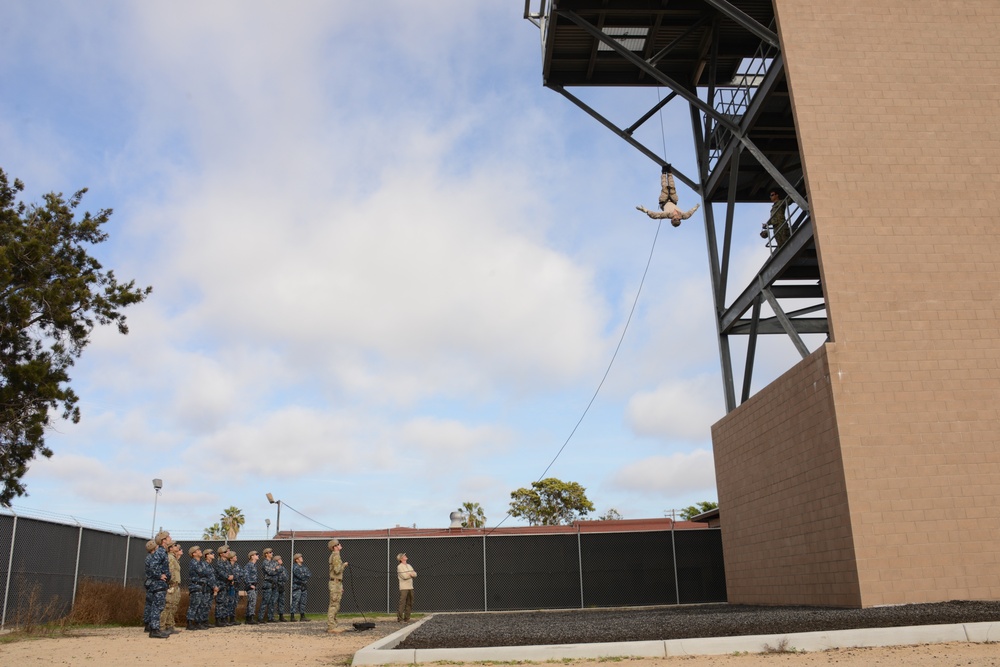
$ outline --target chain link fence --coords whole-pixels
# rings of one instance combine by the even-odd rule
[[[686,604],[727,601],[720,530],[716,528],[685,530],[520,535],[494,534],[430,537],[342,539],[342,560],[347,561],[341,610],[345,613],[374,612],[394,613],[398,599],[397,553],[405,552],[417,573],[415,607],[416,611],[485,611]],[[143,587],[146,537],[0,513],[0,628],[13,621],[35,595],[34,608],[44,609],[46,614],[66,615],[73,606],[80,581],[85,578],[139,588]],[[182,541],[185,550],[193,544],[215,549],[225,543],[237,552],[241,566],[247,562],[247,553],[269,547],[282,558],[290,576],[293,555],[300,552],[312,573],[306,613],[324,613],[328,605],[328,539],[294,539],[287,540]],[[188,557],[181,560],[182,576],[186,587]],[[290,582],[284,593],[290,603]]]

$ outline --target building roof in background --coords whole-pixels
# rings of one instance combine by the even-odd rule
[[[417,528],[405,526],[397,526],[392,528],[336,531],[282,531],[276,535],[276,539],[290,539],[293,535],[297,539],[325,538],[352,539],[395,537],[466,537],[486,535],[520,535],[631,532],[646,532],[672,530],[694,530],[711,528],[707,523],[691,521],[674,521],[669,518],[652,518],[647,519],[595,520],[578,521],[568,525],[544,526],[528,526],[471,528]]]

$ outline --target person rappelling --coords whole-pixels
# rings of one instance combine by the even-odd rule
[[[680,226],[681,221],[690,218],[701,205],[697,204],[686,212],[680,210],[677,205],[679,201],[670,163],[661,168],[661,192],[659,198],[660,211],[652,211],[639,204],[636,209],[644,213],[651,219],[669,219],[674,227]]]

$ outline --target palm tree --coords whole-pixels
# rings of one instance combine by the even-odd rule
[[[220,540],[224,539],[223,535],[223,531],[219,524],[217,523],[209,527],[204,529],[202,539],[209,540]]]
[[[220,526],[225,532],[228,540],[235,540],[240,529],[245,523],[245,518],[241,510],[233,505],[224,510],[221,516]]]
[[[469,502],[465,502],[458,510],[466,516],[466,520],[462,523],[462,527],[467,528],[481,528],[485,526],[486,522],[486,517],[482,508],[479,503]]]

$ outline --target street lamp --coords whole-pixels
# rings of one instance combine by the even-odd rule
[[[157,478],[152,480],[153,487],[155,491],[153,521],[151,531],[151,538],[155,536],[156,516],[158,498],[160,495],[163,484],[162,480]]]
[[[280,534],[280,523],[281,499],[275,500],[271,493],[267,493],[266,496],[270,504],[277,504],[278,506],[277,510],[276,527],[275,535]]]

